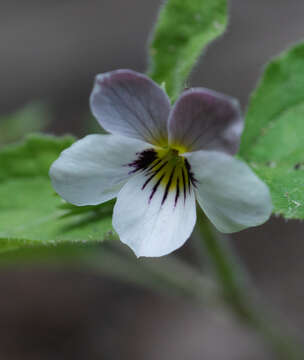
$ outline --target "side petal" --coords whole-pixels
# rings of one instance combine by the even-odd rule
[[[169,129],[169,143],[186,151],[209,150],[213,150],[225,152],[229,154],[234,154],[238,151],[240,140],[240,136],[243,129],[243,118],[242,118],[239,104],[237,100],[222,94],[203,88],[194,88],[184,92],[177,101],[170,114],[168,127]]]
[[[121,241],[129,246],[137,256],[156,257],[162,256],[172,252],[184,244],[191,234],[196,221],[195,195],[192,189],[187,193],[187,197],[184,199],[183,195],[179,196],[175,190],[170,190],[164,201],[165,188],[161,184],[157,187],[155,182],[150,182],[145,188],[146,177],[142,174],[138,174],[130,179],[122,188],[117,197],[117,201],[114,208],[113,219],[113,225],[120,237]]]
[[[78,206],[99,204],[115,197],[129,176],[130,169],[127,165],[136,158],[136,153],[142,151],[150,145],[140,141],[112,135],[89,135],[73,144],[72,146],[62,152],[60,156],[51,166],[50,173],[52,184],[57,193],[67,201]]]
[[[150,79],[144,75],[131,70],[118,70],[98,75],[90,98],[90,103],[92,112],[102,127],[109,132],[115,134],[122,135],[146,141],[152,144],[159,145],[167,144],[168,139],[167,130],[167,123],[170,110],[170,100],[163,90],[155,83]]]
[[[196,184],[197,188],[196,192],[197,200],[207,216],[219,231],[226,233],[231,233],[239,231],[248,227],[259,225],[267,221],[271,214],[272,210],[272,206],[270,194],[268,188],[252,171],[246,164],[228,155],[218,152],[199,151],[187,155],[192,170],[197,182]]]

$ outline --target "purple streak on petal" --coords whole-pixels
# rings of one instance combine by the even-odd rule
[[[97,75],[95,83],[90,99],[91,110],[102,127],[109,132],[142,140],[154,144],[167,143],[167,122],[170,110],[170,102],[168,97],[165,93],[159,86],[146,76],[131,70],[118,70],[98,75]]]
[[[182,145],[186,147],[187,151],[208,150],[216,150],[231,154],[235,154],[238,150],[240,141],[240,137],[243,129],[243,119],[238,101],[225,95],[203,88],[194,88],[184,92],[177,101],[170,114],[168,126],[169,138],[169,142],[174,145]]]
[[[132,174],[136,172],[146,170],[156,159],[157,161],[157,155],[156,151],[152,148],[150,149],[146,149],[142,152],[137,154],[136,153],[137,157],[135,160],[127,165],[133,169],[128,174]]]

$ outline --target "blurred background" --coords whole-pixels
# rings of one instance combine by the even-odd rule
[[[21,266],[0,271],[0,360],[71,359],[104,360],[129,359],[163,360],[167,359],[214,360],[264,360],[273,358],[258,336],[236,322],[230,314],[221,309],[203,308],[169,296],[161,296],[77,267]],[[7,123],[11,113],[34,101],[45,101],[49,110],[48,122],[43,125],[46,132],[56,134],[72,133],[78,136],[84,136],[94,125],[89,114],[88,99],[95,74],[119,68],[129,68],[140,71],[146,71],[146,42],[162,1],[156,0],[85,0],[26,0],[0,0],[0,140],[0,144],[14,140]],[[300,0],[230,0],[230,24],[226,34],[210,46],[198,64],[188,85],[208,87],[239,98],[245,110],[249,95],[256,84],[266,62],[292,44],[304,38],[304,2]],[[233,244],[263,300],[277,315],[277,321],[285,328],[291,328],[304,343],[304,260],[303,223],[275,218],[261,227],[241,232],[233,236]],[[191,241],[177,253],[191,260]]]

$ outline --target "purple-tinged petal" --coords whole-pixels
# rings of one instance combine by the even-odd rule
[[[200,150],[214,150],[234,154],[238,151],[240,141],[240,137],[243,129],[243,118],[242,118],[239,104],[237,100],[222,94],[203,88],[194,88],[184,92],[177,101],[170,114],[168,126],[169,138],[169,143],[188,152]]]
[[[149,78],[132,70],[117,70],[108,73],[97,75],[92,93],[90,99],[90,103],[92,112],[102,127],[107,131],[114,134],[127,136],[148,142],[157,145],[166,145],[168,141],[167,128],[167,122],[170,110],[170,100],[163,90]]]

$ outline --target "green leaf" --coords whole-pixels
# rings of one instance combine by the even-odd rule
[[[272,195],[272,199],[274,207],[274,214],[281,215],[288,219],[304,219],[304,170],[296,170],[295,167],[287,164],[281,163],[275,165],[264,165],[260,163],[251,163],[253,170],[266,182],[270,189]]]
[[[47,108],[44,104],[36,102],[29,104],[22,109],[8,115],[0,117],[0,145],[15,141],[24,137],[24,134],[36,131],[41,131],[47,125],[49,121],[49,117],[48,113]]]
[[[21,145],[8,146],[0,152],[0,239],[0,249],[9,250],[23,246],[42,245],[69,242],[97,242],[103,240],[112,232],[111,219],[113,204],[109,202],[99,207],[86,207],[80,210],[72,205],[62,206],[64,202],[53,190],[48,174],[50,165],[59,155],[61,151],[72,144],[73,138],[69,137],[61,138],[46,136],[31,136]]]
[[[263,180],[269,185],[272,195],[274,206],[274,212],[287,218],[304,219],[304,213],[304,44],[300,44],[285,52],[268,65],[257,89],[252,95],[246,118],[246,123],[240,150],[240,156],[247,161]]]
[[[185,82],[202,51],[209,43],[224,32],[227,24],[227,0],[193,0],[189,1],[181,0],[168,0],[161,10],[158,19],[150,46],[150,65],[148,73],[151,78],[160,84],[165,83],[167,92],[174,101],[185,86]]]

